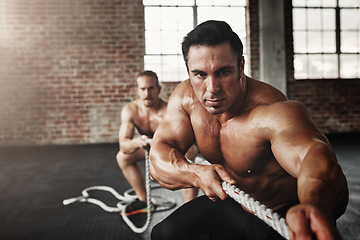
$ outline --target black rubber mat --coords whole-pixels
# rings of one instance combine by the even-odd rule
[[[171,211],[154,213],[150,229],[142,234],[136,234],[131,230],[117,213],[109,213],[94,205],[85,203],[76,203],[66,206],[61,205],[64,199],[79,196],[82,190],[89,186],[100,185],[110,186],[121,194],[130,187],[124,178],[116,163],[115,158],[118,148],[118,144],[90,144],[84,145],[3,147],[0,150],[0,239],[5,240],[27,239],[68,240],[72,239],[81,240],[123,239],[128,240],[149,239],[150,230],[152,226],[169,214]],[[346,212],[338,221],[338,227],[345,240],[360,240],[360,143],[359,134],[329,136],[334,147],[340,163],[347,177],[350,190],[350,201]],[[95,193],[100,199],[110,205],[116,205],[117,201],[111,194],[103,193]],[[162,194],[175,199],[179,206],[182,202],[180,192],[173,192],[163,189],[158,189]],[[134,220],[136,225],[142,225],[147,217],[143,215]]]

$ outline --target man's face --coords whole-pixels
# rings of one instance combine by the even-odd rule
[[[189,72],[190,81],[196,96],[207,111],[212,114],[220,114],[228,111],[239,97],[239,88],[241,88],[243,81],[239,77],[243,75],[242,72],[243,66],[239,73],[237,62],[238,62],[238,58],[231,48],[229,43],[223,43],[216,46],[211,46],[201,45],[191,46],[188,55],[188,61],[187,65]]]
[[[141,76],[137,78],[137,93],[139,97],[143,102],[146,107],[152,107],[158,102],[160,90],[156,83],[156,79],[152,77],[146,76]]]

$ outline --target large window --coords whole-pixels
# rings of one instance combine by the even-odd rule
[[[360,78],[360,72],[360,0],[293,0],[293,27],[294,49],[294,57],[295,79],[314,79],[337,78]]]
[[[243,43],[244,47],[244,56],[246,52],[246,33],[245,10],[246,0],[142,0],[145,7],[145,38],[146,54],[144,58],[144,68],[155,71],[158,75],[160,81],[165,82],[186,80],[188,76],[182,55],[181,48],[181,44],[183,37],[197,25],[207,20],[222,20],[227,22],[239,36]]]

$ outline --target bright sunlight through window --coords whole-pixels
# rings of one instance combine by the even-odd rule
[[[158,75],[161,82],[173,82],[182,81],[188,78],[188,76],[181,52],[181,44],[183,37],[197,25],[207,20],[222,20],[227,22],[239,36],[243,43],[244,47],[244,55],[246,58],[246,31],[245,12],[246,0],[142,0],[145,7],[145,38],[146,54],[144,58],[144,68],[150,70],[155,71]]]

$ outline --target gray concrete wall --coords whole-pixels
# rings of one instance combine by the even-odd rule
[[[259,13],[260,43],[260,80],[268,83],[276,87],[286,95],[286,68],[284,26],[284,19],[283,0],[259,0]]]

